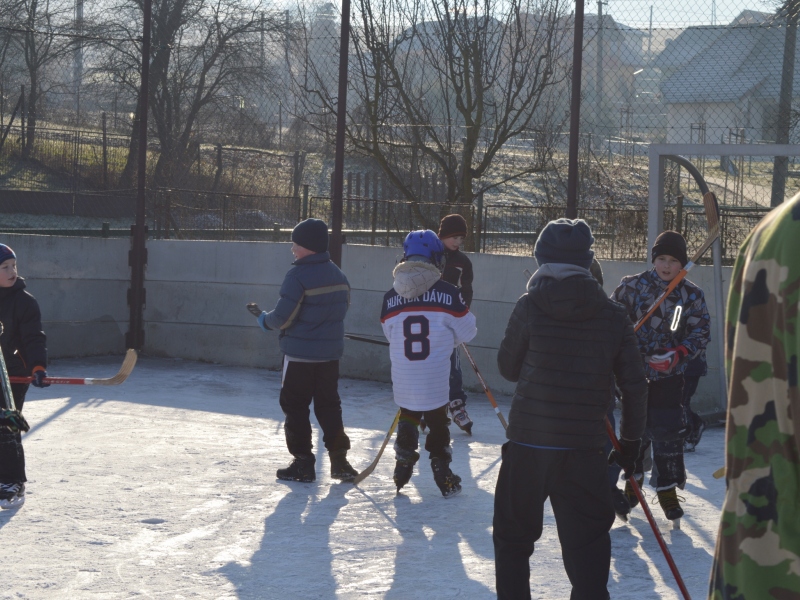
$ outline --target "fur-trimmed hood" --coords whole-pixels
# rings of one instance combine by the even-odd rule
[[[398,264],[393,271],[394,280],[393,285],[394,290],[402,297],[408,299],[413,299],[428,291],[441,277],[441,273],[435,265],[425,262],[406,261]]]

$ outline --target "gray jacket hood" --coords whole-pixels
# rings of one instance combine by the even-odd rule
[[[413,299],[427,292],[441,277],[441,273],[435,265],[429,263],[423,262],[406,261],[398,264],[393,271],[394,280],[393,287],[396,292],[402,297],[408,299]]]

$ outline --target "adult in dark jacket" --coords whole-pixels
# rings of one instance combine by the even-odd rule
[[[47,358],[46,337],[42,329],[40,309],[34,297],[27,292],[24,280],[17,275],[16,254],[6,245],[0,243],[0,321],[3,325],[0,343],[9,376],[34,376],[33,384],[38,387],[49,386],[42,381],[46,374]],[[24,501],[26,476],[24,453],[20,433],[0,427],[0,508],[9,508],[21,505]],[[16,409],[21,412],[29,384],[12,384],[11,389]],[[5,395],[0,385],[0,396],[6,406]]]
[[[328,249],[328,231],[326,222],[316,219],[307,219],[296,226],[292,233],[292,252],[296,259],[282,283],[279,302],[272,311],[261,313],[257,320],[264,331],[279,330],[280,349],[285,353],[280,403],[285,416],[284,428],[288,450],[295,457],[290,467],[276,471],[278,479],[311,482],[316,479],[310,420],[310,406],[313,400],[315,414],[323,431],[323,441],[331,459],[331,478],[352,482],[357,473],[345,458],[351,443],[344,430],[340,397],[338,393],[339,361],[344,351],[344,319],[349,306],[350,286],[344,273],[331,261]]]
[[[614,519],[604,446],[607,437],[604,422],[611,398],[609,391],[615,381],[622,392],[621,439],[624,452],[613,456],[631,473],[645,425],[647,384],[633,328],[623,307],[609,300],[589,270],[593,257],[591,232],[585,221],[561,219],[548,223],[539,236],[534,253],[540,267],[528,282],[528,292],[519,299],[511,316],[498,355],[498,370],[508,380],[518,382],[508,419],[507,442],[503,447],[501,468],[496,488],[493,527],[498,599],[530,599],[529,560],[543,527],[543,504],[549,496],[555,516],[565,568],[573,587],[571,599],[608,599],[607,584],[610,566],[610,529]]]

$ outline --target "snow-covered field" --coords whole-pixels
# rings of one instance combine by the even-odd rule
[[[493,598],[494,570],[491,531],[494,486],[499,467],[503,430],[484,395],[472,394],[468,407],[475,424],[473,438],[453,428],[453,470],[463,478],[463,493],[445,501],[436,488],[426,458],[402,494],[397,496],[392,482],[393,454],[390,446],[375,472],[358,487],[331,481],[315,421],[318,481],[312,484],[278,482],[274,471],[288,463],[278,402],[279,373],[143,356],[129,380],[119,387],[59,386],[30,391],[23,411],[32,427],[25,439],[29,481],[26,505],[15,511],[0,511],[1,598],[393,598],[398,599]],[[686,457],[689,474],[682,531],[672,531],[657,505],[652,509],[693,598],[704,598],[725,483],[710,476],[723,462],[724,430],[708,429],[696,452]],[[677,586],[640,508],[627,525],[617,521],[612,531],[613,557],[610,590],[613,599],[679,598]],[[371,462],[396,411],[388,384],[343,379],[340,383],[346,429],[352,440],[351,462],[359,471]],[[545,532],[531,560],[533,598],[568,599],[570,587],[564,572],[552,512],[546,512]],[[49,370],[52,375],[106,377],[116,372],[121,358],[55,360]],[[500,398],[502,410],[507,414],[508,398]]]

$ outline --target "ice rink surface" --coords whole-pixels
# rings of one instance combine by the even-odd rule
[[[0,512],[0,542],[3,549],[1,598],[263,598],[267,599],[388,598],[401,600],[494,597],[494,558],[491,534],[494,489],[505,432],[484,395],[472,392],[467,407],[475,424],[471,438],[453,426],[453,471],[462,477],[463,493],[446,501],[435,486],[425,453],[409,485],[397,496],[392,481],[394,458],[390,445],[375,472],[357,487],[330,480],[328,460],[313,416],[318,479],[314,485],[276,481],[275,470],[288,464],[278,400],[280,373],[142,356],[130,379],[119,387],[54,385],[41,391],[31,387],[23,411],[32,428],[24,437],[29,481],[26,504],[17,510]],[[681,531],[672,531],[648,486],[647,493],[654,515],[693,598],[705,598],[725,481],[712,479],[712,472],[723,464],[724,429],[708,429],[695,453],[685,455],[688,474]],[[613,599],[680,598],[679,591],[641,509],[635,509],[629,523],[614,522],[610,595]],[[340,381],[345,426],[352,443],[350,462],[360,471],[372,460],[396,412],[389,384],[344,379]],[[554,521],[548,507],[544,533],[531,560],[532,597],[549,600],[568,599],[570,587],[563,569]],[[55,360],[48,370],[53,376],[106,377],[116,373],[121,357]],[[497,398],[507,416],[509,398]]]

